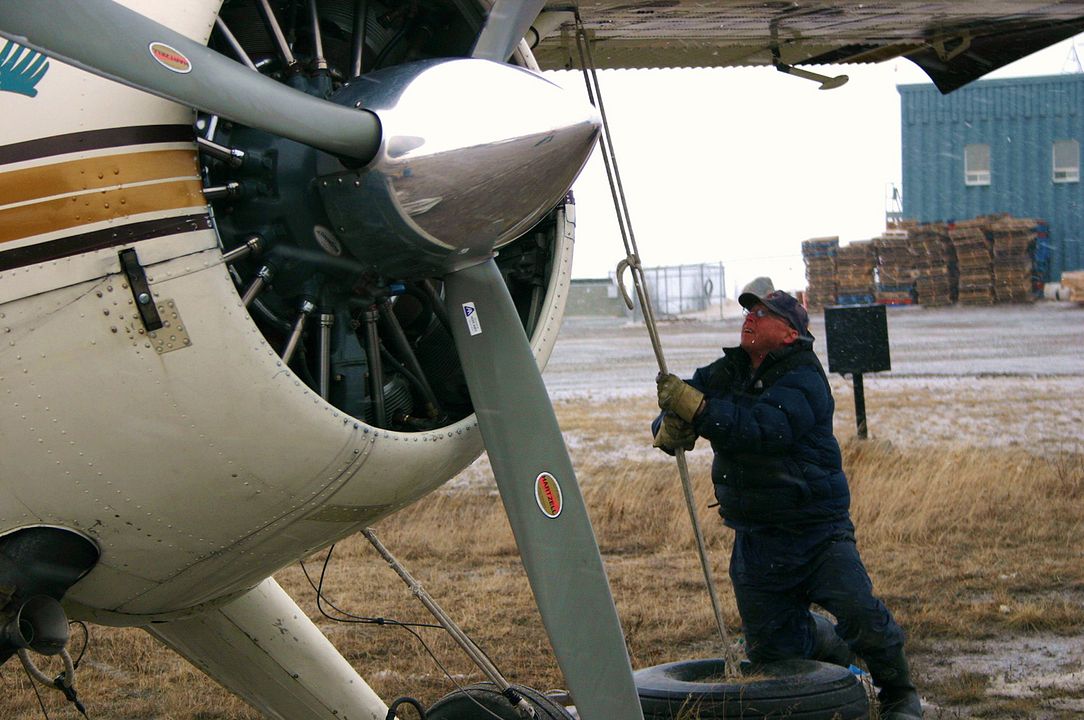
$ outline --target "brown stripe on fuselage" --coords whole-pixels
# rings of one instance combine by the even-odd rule
[[[99,129],[35,139],[0,147],[0,165],[26,161],[72,153],[111,148],[159,143],[184,142],[195,142],[195,131],[191,125],[149,125]]]
[[[84,233],[46,242],[0,251],[0,271],[4,271],[59,259],[78,254],[165,236],[210,229],[212,225],[209,215],[198,214],[137,222],[88,233]]]
[[[197,207],[206,204],[200,180],[193,178],[88,193],[62,198],[56,198],[0,210],[0,243],[64,230],[139,214]]]
[[[0,174],[0,206],[83,191],[170,178],[199,177],[195,150],[162,150],[100,156],[26,168]]]

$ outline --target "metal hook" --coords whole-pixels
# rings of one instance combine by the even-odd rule
[[[624,282],[623,275],[624,271],[630,267],[639,267],[639,259],[631,255],[617,263],[615,281],[626,305],[629,310],[634,310],[634,303],[627,291]]]

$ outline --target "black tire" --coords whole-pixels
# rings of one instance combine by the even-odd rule
[[[725,662],[721,659],[701,659],[675,662],[647,668],[636,672],[634,677],[646,720],[675,720],[679,718],[710,720],[729,718],[786,718],[790,720],[856,720],[870,717],[869,703],[865,688],[853,673],[843,667],[810,660],[789,660],[751,667],[744,673],[752,678],[750,682],[724,679]]]
[[[438,700],[426,713],[427,720],[493,720],[497,717],[501,720],[523,720],[521,716],[493,683],[485,682],[466,686]],[[569,713],[564,707],[537,691],[521,685],[512,685],[513,689],[529,702],[535,711],[537,720],[575,720],[574,716]]]

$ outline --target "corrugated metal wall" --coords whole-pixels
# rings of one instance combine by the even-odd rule
[[[902,120],[903,217],[926,222],[960,220],[998,212],[1048,221],[1052,256],[1045,279],[1057,281],[1062,271],[1084,268],[1084,185],[1080,182],[1053,183],[1052,174],[1052,147],[1055,140],[1077,140],[1084,149],[1084,74],[1063,75],[976,82],[944,97],[931,85],[900,85]],[[964,146],[971,144],[990,145],[990,185],[968,186],[964,181]]]

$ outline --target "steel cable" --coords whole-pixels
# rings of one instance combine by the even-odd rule
[[[648,294],[615,153],[596,71],[582,19],[577,8],[575,14],[577,48],[589,100],[598,109],[602,121],[601,150],[626,256],[618,265],[616,281],[630,310],[635,308],[623,286],[623,272],[627,268],[630,272],[660,373],[665,375],[668,371],[654,314]],[[729,678],[738,677],[740,659],[729,641],[722,615],[696,509],[684,450],[678,447],[674,453],[695,538],[701,566],[722,645],[725,675]]]

